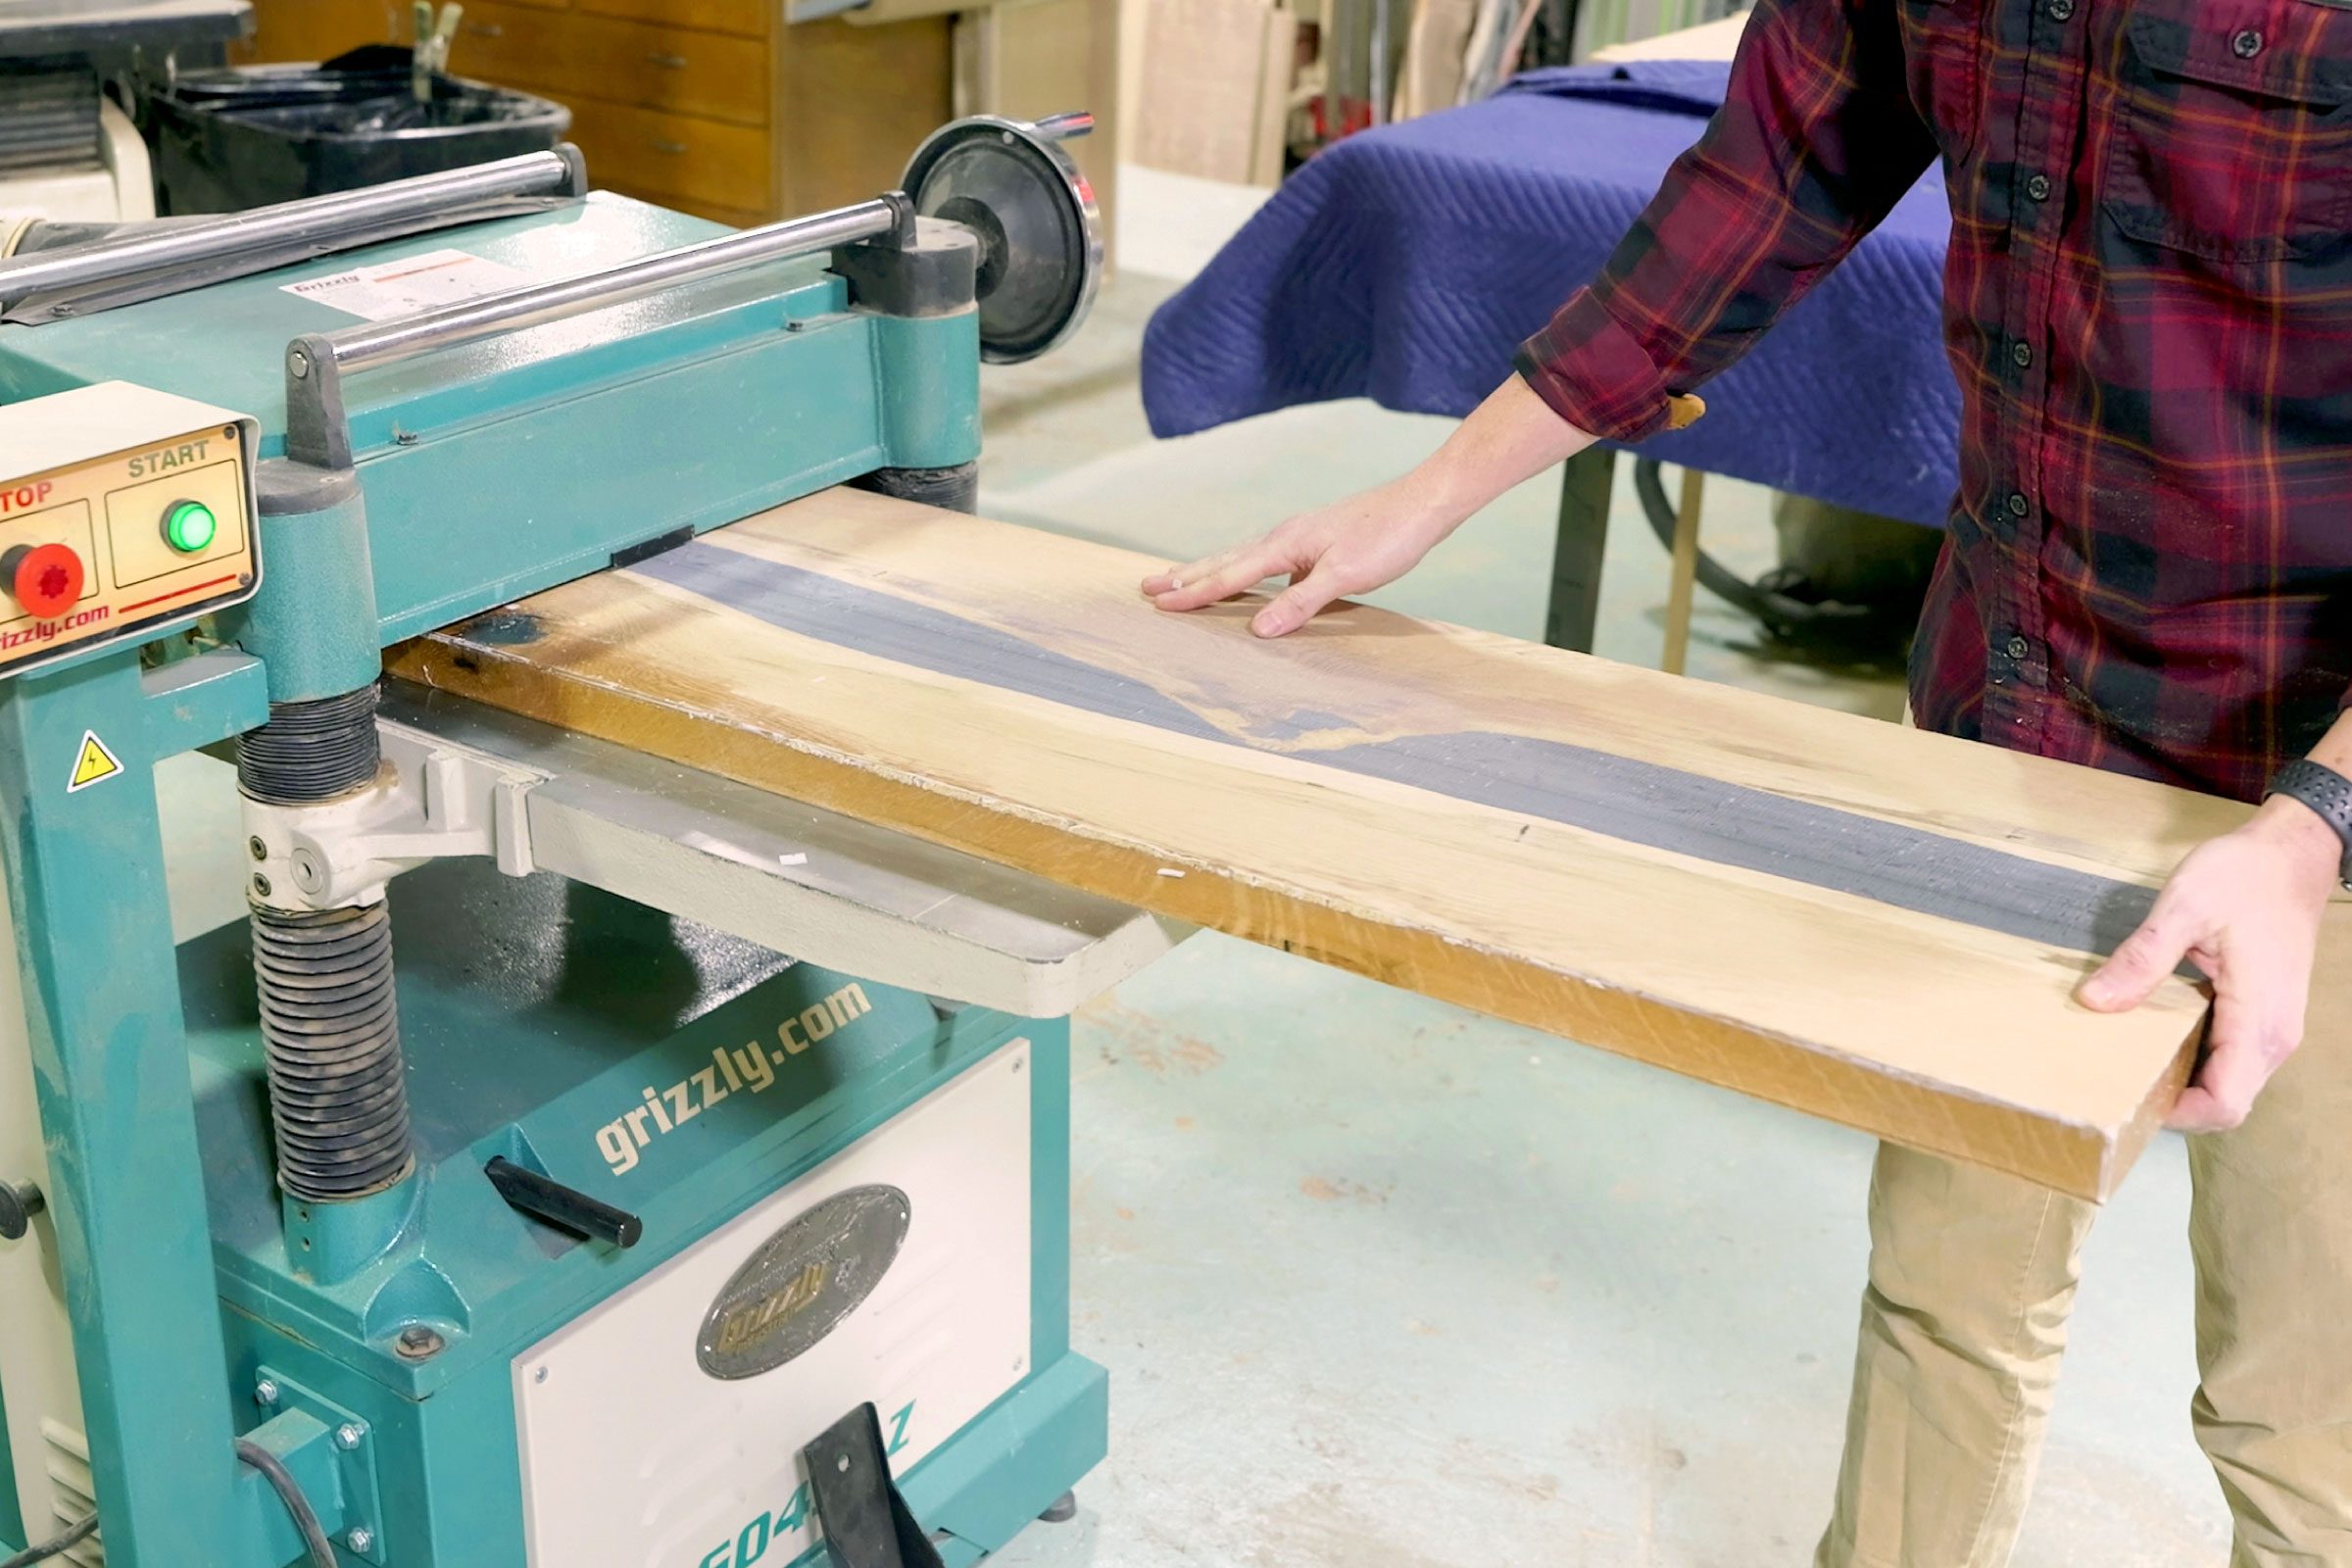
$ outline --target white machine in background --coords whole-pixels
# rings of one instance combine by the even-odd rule
[[[93,157],[81,154],[12,169],[0,176],[0,211],[14,215],[7,237],[0,240],[0,255],[9,254],[22,228],[32,220],[98,221],[141,220],[155,217],[151,164],[144,143],[126,113],[101,93],[95,100],[97,123]]]
[[[12,253],[29,220],[99,222],[150,219],[156,215],[148,150],[129,115],[106,93],[107,83],[141,72],[165,76],[175,69],[219,62],[223,45],[251,30],[248,0],[20,0],[0,7],[0,257]]]

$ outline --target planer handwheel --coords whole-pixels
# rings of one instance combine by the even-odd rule
[[[1100,216],[1090,183],[1058,142],[1054,121],[1034,122],[994,116],[974,116],[946,125],[922,142],[907,167],[902,183],[921,216],[958,222],[979,237],[981,248],[977,293],[982,359],[992,364],[1017,363],[1038,357],[1064,342],[1085,319],[1100,285],[1103,252]]]

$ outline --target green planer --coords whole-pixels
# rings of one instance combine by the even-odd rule
[[[0,938],[18,961],[0,965],[0,1551],[124,1568],[919,1568],[974,1562],[1049,1516],[1106,1447],[1105,1375],[1068,1344],[1068,1012],[1162,953],[1175,934],[1132,910],[603,742],[381,678],[386,646],[841,482],[969,510],[975,493],[980,363],[1045,353],[1084,318],[1102,263],[1092,195],[1059,143],[1087,119],[959,121],[923,144],[900,193],[740,233],[587,188],[572,149],[222,218],[88,231],[19,223],[0,270]]]

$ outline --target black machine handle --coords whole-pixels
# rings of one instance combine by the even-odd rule
[[[485,1173],[503,1200],[514,1208],[570,1234],[624,1250],[634,1247],[642,1236],[643,1225],[639,1217],[496,1155],[485,1164]]]
[[[30,1182],[13,1184],[0,1181],[0,1240],[14,1241],[22,1239],[28,1231],[31,1217],[45,1208],[45,1199],[39,1188]]]

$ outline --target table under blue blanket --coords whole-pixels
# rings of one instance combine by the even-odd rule
[[[1175,436],[1293,405],[1364,395],[1393,410],[1463,416],[1505,378],[1514,349],[1597,270],[1725,94],[1725,65],[1660,62],[1532,72],[1483,103],[1349,137],[1310,160],[1149,326],[1144,354],[1144,400],[1155,433]],[[1704,389],[1710,413],[1693,428],[1644,443],[1641,454],[1881,514],[1940,526],[1955,484],[1959,394],[1940,346],[1939,300],[1950,219],[1940,172],[1929,177],[1744,360]]]

